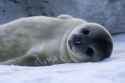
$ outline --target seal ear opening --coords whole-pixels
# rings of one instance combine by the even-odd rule
[[[86,55],[90,57],[94,56],[94,52],[93,48],[89,47],[88,47],[85,52]]]

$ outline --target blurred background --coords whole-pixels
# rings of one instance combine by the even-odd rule
[[[41,15],[48,16],[57,16],[61,14],[67,14],[71,15],[75,17],[80,17],[78,18],[84,19],[90,22],[96,22],[101,24],[107,28],[112,34],[124,33],[125,31],[125,0],[0,0],[0,24],[6,23],[15,19],[22,17],[37,16]]]

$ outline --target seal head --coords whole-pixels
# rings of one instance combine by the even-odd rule
[[[86,23],[88,24],[84,24],[78,27],[77,27],[73,30],[72,31],[67,40],[67,49],[70,55],[71,56],[78,62],[87,62],[89,61],[94,62],[104,60],[106,58],[110,57],[111,53],[112,53],[113,45],[112,39],[110,33],[101,25],[94,23]]]

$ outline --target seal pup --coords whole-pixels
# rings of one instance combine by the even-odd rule
[[[35,16],[31,17],[20,18],[11,22],[4,24],[0,26],[0,64],[7,64],[16,65],[39,66],[57,64],[65,63],[88,62],[88,61],[93,62],[99,61],[103,60],[111,55],[113,46],[112,39],[110,33],[101,25],[96,23],[92,23],[85,21],[81,19],[66,15],[62,15],[57,17]]]

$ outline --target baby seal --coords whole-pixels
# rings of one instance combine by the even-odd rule
[[[103,60],[111,55],[113,47],[112,39],[110,34],[103,26],[96,23],[91,23],[80,19],[65,15],[64,16],[62,15],[63,16],[53,17],[38,16],[21,18],[0,26],[0,64],[5,64],[29,66],[39,66],[57,64],[65,63],[88,62],[94,62]]]

